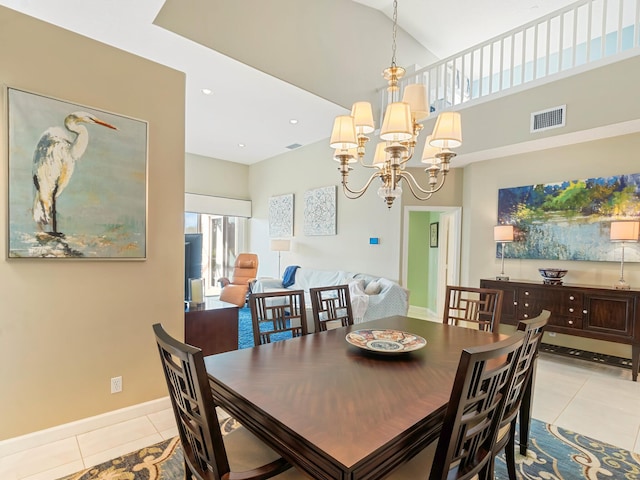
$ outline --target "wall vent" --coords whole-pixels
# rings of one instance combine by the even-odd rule
[[[292,144],[285,147],[290,150],[296,149],[302,146],[302,145],[298,143],[296,143]]]
[[[566,104],[558,107],[554,107],[546,110],[531,113],[531,126],[530,131],[531,133],[538,132],[550,129],[564,127],[566,120]]]

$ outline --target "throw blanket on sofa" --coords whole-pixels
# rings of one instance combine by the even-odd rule
[[[295,276],[296,270],[300,267],[298,266],[287,266],[283,275],[282,285],[285,289],[289,287],[295,283]]]
[[[363,322],[369,303],[369,295],[366,294],[364,290],[364,280],[358,280],[349,282],[349,293],[351,301],[353,319],[355,324]]]

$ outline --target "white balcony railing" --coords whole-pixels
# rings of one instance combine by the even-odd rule
[[[583,0],[497,37],[410,74],[402,80],[401,87],[413,83],[424,83],[428,86],[432,112],[456,108],[467,102],[503,92],[549,76],[564,73],[581,66],[635,50],[640,54],[640,0]],[[386,105],[389,100],[387,91],[382,91],[382,105]]]

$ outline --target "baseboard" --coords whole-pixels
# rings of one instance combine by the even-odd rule
[[[0,441],[0,458],[9,455],[25,450],[37,447],[115,424],[160,411],[171,408],[169,396],[150,401],[76,421],[20,436]]]

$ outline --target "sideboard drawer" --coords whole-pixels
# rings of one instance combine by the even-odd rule
[[[581,330],[583,327],[583,318],[576,318],[568,316],[557,315],[553,315],[549,321],[549,325],[565,328],[576,329]]]

